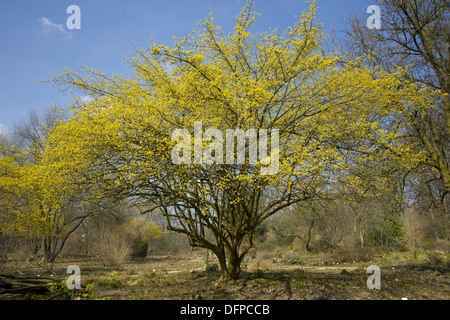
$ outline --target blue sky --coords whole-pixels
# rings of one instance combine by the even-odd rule
[[[137,47],[148,46],[152,36],[156,43],[172,46],[174,36],[180,37],[189,33],[199,21],[207,19],[209,13],[213,12],[216,23],[222,26],[226,32],[231,31],[235,22],[234,18],[245,5],[245,0],[157,0],[41,0],[37,1],[9,0],[0,0],[0,134],[8,131],[17,123],[24,120],[29,110],[43,111],[55,104],[63,106],[73,99],[72,95],[59,92],[57,87],[36,81],[48,79],[52,73],[59,74],[65,66],[77,72],[82,64],[107,73],[127,74],[128,70],[121,55],[131,53],[133,49],[133,43]],[[282,30],[296,22],[295,17],[308,7],[306,0],[255,0],[255,10],[261,14],[255,26],[255,31],[278,27]],[[324,25],[326,31],[331,28],[338,30],[344,28],[343,21],[351,14],[364,15],[370,2],[366,0],[319,0],[318,18]],[[66,23],[70,15],[66,11],[69,5],[78,5],[81,11],[81,29],[68,30]]]

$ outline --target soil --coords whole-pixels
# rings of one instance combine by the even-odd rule
[[[158,256],[131,260],[120,268],[105,267],[97,261],[84,258],[74,259],[65,258],[55,263],[54,271],[50,272],[37,265],[22,265],[18,273],[17,263],[12,269],[9,265],[3,267],[0,273],[17,276],[52,277],[63,279],[67,276],[66,272],[68,265],[78,265],[81,270],[81,286],[93,285],[93,292],[89,295],[59,295],[58,298],[132,300],[144,299],[173,300],[200,300],[204,299],[223,300],[352,300],[398,300],[406,298],[410,300],[450,300],[450,283],[448,262],[444,265],[435,265],[425,261],[398,259],[397,264],[385,259],[375,261],[326,265],[318,260],[286,262],[276,260],[246,261],[238,280],[227,282],[220,282],[220,273],[213,257],[205,264],[205,253],[199,252],[188,256]],[[367,289],[367,279],[371,274],[366,273],[367,267],[372,264],[381,265],[381,289]],[[0,299],[47,299],[52,295],[21,296],[0,293]]]

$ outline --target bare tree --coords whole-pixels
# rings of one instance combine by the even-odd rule
[[[366,28],[365,17],[352,17],[350,21],[349,36],[347,45],[359,55],[368,55],[372,58],[366,62],[392,72],[398,67],[409,67],[406,77],[408,81],[440,91],[440,99],[433,108],[426,112],[405,108],[403,116],[405,121],[409,124],[409,138],[419,142],[427,156],[426,166],[432,178],[428,180],[431,184],[440,183],[443,191],[441,195],[442,208],[448,217],[450,213],[450,64],[450,3],[445,0],[378,0],[377,4],[382,8],[381,30],[370,30]]]

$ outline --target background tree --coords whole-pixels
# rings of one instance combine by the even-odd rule
[[[84,191],[76,187],[75,180],[61,179],[57,172],[48,172],[49,166],[43,162],[42,156],[46,151],[48,134],[63,118],[62,110],[52,109],[40,116],[35,112],[29,112],[28,120],[17,125],[8,139],[4,141],[0,158],[1,164],[0,186],[3,204],[0,220],[3,228],[2,233],[10,234],[28,239],[35,245],[34,253],[42,253],[44,262],[50,264],[50,268],[53,268],[53,263],[63,248],[68,238],[93,211],[94,205],[83,202]]]
[[[450,25],[450,6],[447,0],[380,0],[375,2],[382,9],[382,21],[381,30],[370,30],[365,27],[365,17],[354,17],[350,20],[349,39],[348,46],[362,56],[371,56],[370,63],[376,65],[389,72],[394,70],[399,66],[409,68],[404,76],[406,80],[417,84],[418,87],[429,87],[437,90],[440,96],[431,107],[424,111],[412,109],[406,105],[402,112],[402,120],[408,124],[408,130],[409,138],[418,143],[420,148],[426,152],[425,164],[428,178],[427,183],[440,183],[442,192],[440,198],[443,208],[449,218],[450,208],[450,110]]]

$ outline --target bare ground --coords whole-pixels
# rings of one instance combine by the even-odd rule
[[[426,261],[409,260],[397,258],[395,262],[387,259],[364,263],[321,265],[320,261],[314,260],[291,263],[272,260],[254,261],[244,263],[244,268],[238,280],[226,283],[219,281],[220,276],[219,271],[212,267],[205,270],[205,255],[198,253],[191,256],[167,257],[159,256],[133,260],[118,268],[104,267],[98,261],[85,259],[64,259],[56,263],[53,274],[38,265],[22,265],[20,273],[24,276],[47,277],[53,276],[57,279],[64,279],[68,265],[77,265],[81,268],[82,286],[93,285],[94,293],[88,297],[98,299],[131,300],[143,299],[174,300],[184,299],[243,300],[251,299],[272,300],[309,300],[320,299],[343,300],[396,300],[404,298],[411,300],[419,299],[450,300],[450,283],[448,263],[444,265],[435,265]],[[381,289],[368,289],[366,283],[368,276],[365,269],[371,264],[381,265]],[[0,299],[46,299],[50,295],[26,296],[0,294]],[[19,270],[16,264],[15,268],[5,267],[0,272],[17,276]],[[214,259],[209,258],[209,266],[214,265]],[[112,271],[117,271],[115,278]],[[85,295],[77,298],[87,298]]]

